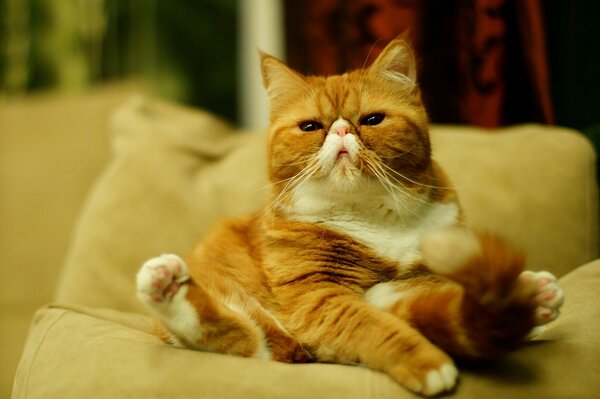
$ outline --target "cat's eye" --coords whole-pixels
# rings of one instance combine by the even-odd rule
[[[323,129],[323,125],[320,123],[316,121],[305,121],[301,123],[300,122],[299,127],[300,129],[305,132],[310,132],[319,130]]]
[[[375,113],[367,115],[361,119],[360,123],[361,125],[374,126],[379,124],[384,120],[385,116],[383,113]]]

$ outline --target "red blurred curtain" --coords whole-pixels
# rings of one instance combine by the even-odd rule
[[[311,74],[332,74],[369,65],[390,40],[406,31],[417,53],[419,64],[419,79],[425,101],[432,121],[438,123],[462,123],[490,127],[526,122],[554,123],[550,92],[548,68],[541,1],[535,0],[286,0],[286,32],[289,64],[301,72]]]

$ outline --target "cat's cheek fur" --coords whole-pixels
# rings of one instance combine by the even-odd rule
[[[277,128],[273,130],[269,138],[268,147],[269,173],[271,181],[277,182],[285,180],[297,175],[306,166],[306,162],[310,157],[321,149],[324,139],[324,132],[301,132],[295,124],[280,124]]]
[[[430,144],[426,120],[426,116],[406,109],[404,114],[389,116],[382,125],[361,127],[360,135],[366,147],[377,154],[386,165],[394,170],[399,171],[413,179],[418,179],[419,174],[426,170],[431,163]]]

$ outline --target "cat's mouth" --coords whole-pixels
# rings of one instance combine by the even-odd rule
[[[353,167],[355,163],[355,157],[351,154],[349,150],[342,146],[338,151],[337,155],[335,159],[335,166],[344,168]]]
[[[356,165],[356,158],[349,150],[342,146],[338,151],[334,163],[333,168],[330,172],[337,178],[341,178],[345,180],[354,180],[360,172]]]
[[[340,149],[337,155],[337,158],[340,159],[342,157],[349,157],[350,155],[348,151],[344,148]]]
[[[341,142],[339,146],[334,153],[334,155],[337,151],[336,157],[332,159],[333,161],[332,167],[335,169],[337,168],[341,168],[345,170],[349,168],[354,168],[356,159],[356,153],[353,149],[348,147],[344,142]]]
[[[348,161],[353,159],[354,158],[351,154],[351,152],[348,146],[350,143],[342,139],[337,149],[337,154],[336,159],[338,162],[341,158]],[[350,142],[354,141],[353,137],[352,139],[351,137]]]
[[[333,133],[328,135],[317,157],[317,164],[320,171],[318,177],[323,177],[327,176],[330,182],[333,186],[342,187],[345,189],[352,188],[357,181],[357,177],[362,173],[357,164],[359,156],[359,144],[353,134],[344,134],[343,136]]]

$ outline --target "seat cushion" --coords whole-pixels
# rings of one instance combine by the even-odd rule
[[[143,261],[164,252],[186,255],[216,219],[256,210],[263,205],[269,189],[266,178],[265,137],[260,133],[242,133],[207,113],[137,97],[124,105],[112,119],[113,143],[112,159],[92,191],[79,220],[60,281],[57,300],[93,307],[104,307],[127,311],[143,311],[134,294],[134,276]],[[598,199],[594,173],[595,157],[592,147],[582,136],[572,130],[534,125],[524,125],[493,131],[464,127],[432,126],[433,153],[454,180],[470,226],[502,234],[526,252],[531,270],[549,269],[559,276],[598,256]]]
[[[251,399],[256,398],[322,398],[399,399],[416,397],[397,384],[385,374],[362,367],[325,364],[289,364],[180,349],[166,345],[152,334],[153,320],[147,316],[111,310],[68,305],[52,305],[42,309],[36,314],[18,370],[12,399],[57,398],[109,398],[122,397]],[[600,308],[597,303],[600,286],[600,259],[575,270],[560,280],[567,298],[561,315],[543,334],[520,350],[496,362],[483,365],[461,365],[461,379],[454,398],[531,399],[596,398],[600,388],[599,370],[600,358]]]

